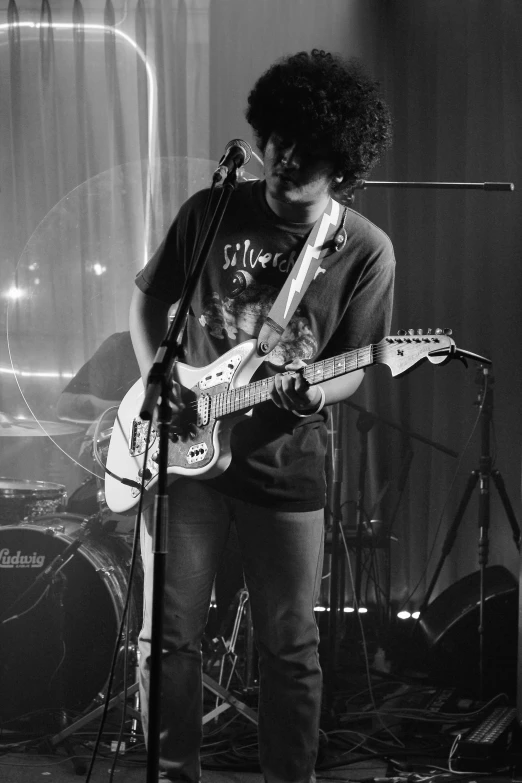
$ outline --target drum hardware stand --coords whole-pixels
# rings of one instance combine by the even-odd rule
[[[474,489],[479,485],[478,510],[478,524],[479,530],[478,555],[480,570],[480,591],[479,614],[479,698],[483,700],[485,680],[484,662],[485,628],[485,570],[488,562],[489,550],[490,506],[490,480],[494,482],[510,525],[516,547],[520,550],[520,528],[507,493],[503,479],[499,471],[492,468],[492,460],[490,446],[491,425],[493,417],[493,391],[494,379],[490,376],[488,366],[482,366],[477,370],[476,382],[480,387],[477,400],[474,404],[480,406],[481,434],[481,452],[478,469],[474,469],[470,474],[469,478],[453,521],[448,530],[442,549],[441,555],[419,610],[421,623],[423,613],[426,609],[444,563],[454,544],[459,527]]]
[[[257,726],[258,721],[256,712],[235,698],[225,698],[225,694],[230,697],[229,688],[236,669],[238,658],[236,647],[242,620],[246,620],[245,635],[245,680],[243,692],[248,693],[254,691],[254,670],[253,663],[254,651],[252,625],[248,589],[242,588],[237,594],[232,605],[237,601],[237,607],[232,631],[229,639],[225,640],[222,635],[217,635],[212,641],[212,653],[204,668],[205,673],[210,672],[220,657],[219,674],[217,681],[212,681],[209,677],[204,681],[204,685],[217,696],[215,709],[205,715],[203,719],[204,724],[216,718],[221,713],[233,706],[245,717]],[[231,664],[225,682],[225,667],[227,660]],[[217,693],[212,686],[219,685],[220,689]]]
[[[367,412],[360,412],[357,421],[357,428],[359,432],[360,453],[356,511],[356,538],[355,547],[356,559],[354,600],[356,611],[361,603],[362,561],[363,539],[363,532],[368,530],[368,520],[364,517],[366,516],[364,506],[367,465],[368,459],[368,434],[375,424],[375,420],[373,416]]]
[[[77,758],[80,754],[75,746],[71,744],[68,738],[77,731],[97,719],[102,717],[104,713],[124,704],[127,699],[134,696],[134,706],[126,705],[125,711],[132,720],[131,729],[131,743],[136,741],[138,721],[142,719],[139,710],[139,685],[137,681],[109,700],[108,705],[102,703],[53,736],[45,740],[45,745],[52,748],[63,744],[71,760],[76,774],[85,774],[88,767],[87,763],[81,758]],[[136,645],[131,645],[130,649],[136,654],[136,662],[138,659],[138,653]],[[101,699],[106,698],[102,694]]]
[[[50,590],[49,595],[57,609],[56,614],[58,630],[58,639],[60,648],[65,648],[64,631],[64,605],[63,600],[67,579],[66,575],[60,572],[59,568],[55,568],[51,573],[49,578],[50,582]],[[81,757],[83,749],[70,741],[64,730],[67,723],[67,716],[65,711],[62,707],[59,714],[59,722],[64,735],[62,742],[67,753],[71,760],[75,774],[82,774],[85,770]],[[62,662],[60,662],[55,673],[57,683],[56,692],[57,698],[56,700],[59,705],[64,705],[64,695],[63,678],[61,670]],[[63,556],[63,562],[67,561]],[[76,554],[77,548],[74,551]]]

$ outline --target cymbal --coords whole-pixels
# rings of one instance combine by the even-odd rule
[[[20,419],[16,419],[4,413],[0,412],[0,437],[42,437],[49,436],[53,437],[83,432],[84,428],[69,423],[52,421],[41,421]]]

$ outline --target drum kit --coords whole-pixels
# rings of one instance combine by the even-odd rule
[[[103,702],[125,604],[132,551],[133,518],[112,515],[105,503],[102,479],[92,475],[68,499],[64,486],[44,481],[0,478],[0,726],[21,730],[27,726],[33,731],[43,723],[49,729],[49,715],[61,715],[61,725],[90,710]],[[138,558],[131,587],[128,620],[116,666],[115,687],[123,687],[123,649],[131,650],[135,664],[137,637],[141,625],[143,576]],[[65,422],[16,420],[0,413],[0,437],[54,437],[82,432],[84,428]],[[104,432],[93,448],[106,455],[111,430]],[[124,667],[128,677],[133,674],[134,665]]]

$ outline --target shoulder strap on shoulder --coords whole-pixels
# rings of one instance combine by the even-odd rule
[[[341,212],[341,205],[331,198],[329,204],[313,226],[310,236],[306,241],[296,262],[284,285],[274,303],[259,333],[257,344],[257,352],[259,356],[267,355],[277,344],[296,308],[303,297],[323,258],[331,249],[331,239],[338,226]]]

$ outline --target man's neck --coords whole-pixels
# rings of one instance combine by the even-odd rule
[[[330,198],[327,194],[321,201],[309,204],[291,203],[280,201],[274,198],[269,194],[268,189],[265,188],[265,197],[268,205],[273,212],[285,221],[294,223],[309,224],[313,223],[321,216],[328,205]]]

